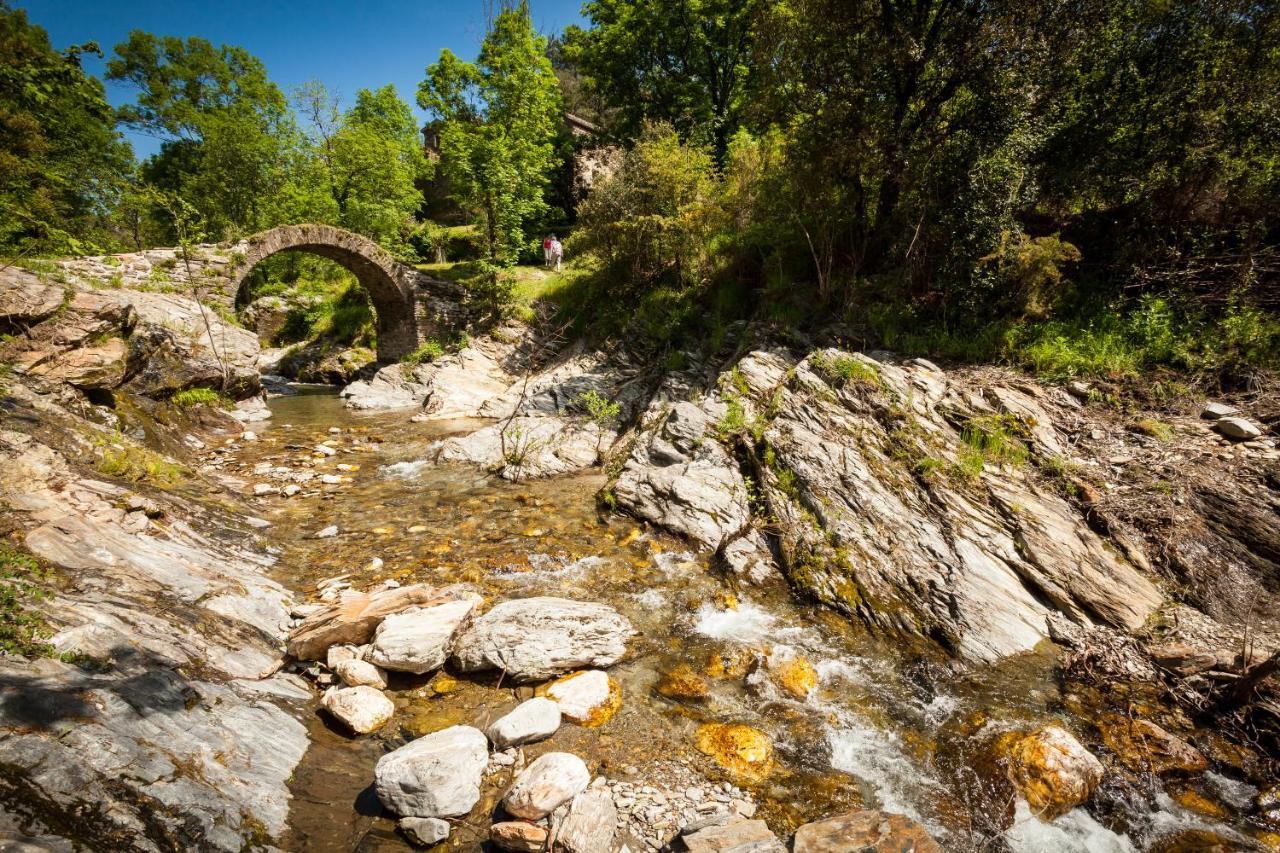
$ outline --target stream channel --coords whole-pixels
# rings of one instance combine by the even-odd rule
[[[274,575],[302,601],[315,600],[318,581],[345,574],[357,590],[384,583],[470,584],[490,602],[542,594],[609,603],[638,629],[627,658],[609,670],[624,691],[622,709],[598,729],[565,724],[550,740],[524,747],[530,758],[547,751],[572,751],[599,775],[662,787],[665,779],[692,774],[717,784],[730,778],[695,747],[695,733],[704,722],[743,722],[771,736],[777,763],[766,779],[740,783],[780,837],[801,823],[860,806],[902,813],[919,820],[947,850],[1126,851],[1158,849],[1170,835],[1201,827],[1245,841],[1233,817],[1219,823],[1182,808],[1163,790],[1102,823],[1080,807],[1047,825],[1018,804],[1012,829],[1004,829],[979,795],[984,772],[972,758],[974,744],[996,731],[1058,720],[1077,732],[1083,728],[1068,710],[1087,700],[1062,695],[1054,675],[1054,648],[987,666],[955,667],[930,649],[871,635],[863,627],[793,595],[782,580],[764,587],[741,587],[679,541],[623,517],[600,515],[594,499],[605,478],[597,473],[512,484],[473,468],[432,465],[429,447],[444,436],[476,428],[478,422],[411,423],[407,412],[360,415],[345,409],[335,393],[305,387],[270,402],[275,417],[253,427],[260,438],[222,456],[224,470],[252,482],[254,466],[314,464],[316,472],[338,473],[337,464],[358,465],[340,485],[306,486],[299,495],[263,497],[258,511],[274,525],[268,533],[278,557]],[[393,673],[389,693],[397,706],[396,718],[377,735],[352,739],[318,713],[311,722],[312,746],[294,776],[289,850],[332,851],[409,850],[372,792],[373,766],[379,755],[416,737],[460,722],[482,728],[532,693],[528,688],[447,672],[417,677]],[[763,672],[734,671],[754,653],[795,654],[813,663],[818,685],[803,702],[781,691]],[[705,678],[709,693],[699,701],[668,700],[654,690],[660,676],[683,663]],[[494,790],[455,829],[444,849],[477,850],[500,790]],[[1255,789],[1211,773],[1198,782],[1203,793],[1236,814]],[[333,439],[338,455],[313,461],[311,447]],[[317,540],[316,531],[337,524],[339,536]]]

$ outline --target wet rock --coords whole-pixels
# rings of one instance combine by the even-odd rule
[[[290,632],[287,649],[289,655],[300,660],[320,660],[331,646],[340,644],[361,645],[369,642],[379,624],[388,616],[415,606],[427,607],[453,600],[464,592],[454,587],[437,588],[421,584],[391,589],[380,589],[371,593],[345,593],[343,599],[306,618],[302,624]]]
[[[1280,784],[1274,784],[1260,790],[1254,801],[1255,813],[1260,823],[1273,830],[1280,831]]]
[[[622,694],[620,685],[606,673],[600,670],[588,670],[570,674],[550,683],[545,689],[546,696],[555,702],[564,717],[579,725],[590,728],[604,725],[622,706]]]
[[[1133,770],[1158,774],[1190,774],[1202,772],[1208,768],[1208,761],[1201,752],[1187,742],[1149,721],[1115,716],[1099,722],[1104,743],[1114,752],[1123,764]]]
[[[1248,440],[1256,438],[1262,434],[1261,429],[1247,419],[1238,417],[1228,416],[1215,421],[1213,425],[1214,429],[1221,434],[1235,440]]]
[[[314,538],[319,539],[332,538],[337,536],[339,532],[339,529],[337,525],[329,525],[316,532]]]
[[[489,832],[490,841],[499,848],[517,853],[538,853],[545,850],[549,835],[548,829],[539,825],[523,821],[505,821],[491,825]]]
[[[567,853],[599,853],[612,850],[618,822],[618,812],[611,795],[607,790],[593,789],[579,794],[571,802],[568,813],[557,829],[557,844]]]
[[[420,846],[427,847],[434,845],[448,838],[450,833],[450,825],[445,821],[438,818],[407,817],[399,819],[397,825],[401,832],[413,843]]]
[[[422,737],[380,758],[375,767],[375,787],[382,805],[395,814],[406,817],[449,817],[467,814],[479,800],[482,775],[488,763],[488,742],[482,732],[469,726],[454,726]]]
[[[324,695],[321,702],[323,708],[352,731],[358,734],[368,734],[382,727],[394,715],[395,705],[379,690],[369,685],[343,688],[330,688]]]
[[[915,853],[942,853],[942,849],[918,823],[902,815],[872,810],[859,810],[801,826],[796,830],[792,853],[842,853],[855,850],[867,853],[899,853],[906,850]]]
[[[1046,821],[1054,819],[1086,801],[1101,781],[1104,773],[1103,765],[1070,733],[1056,725],[1046,725],[1027,734],[1010,733],[1002,737],[996,746],[997,754],[1007,761],[1007,770],[1010,779],[1035,813]]]
[[[659,694],[667,698],[681,700],[702,700],[708,697],[709,689],[706,681],[687,664],[682,663],[665,673],[657,683],[656,690]]]
[[[339,662],[333,669],[336,675],[348,686],[369,686],[380,690],[386,688],[387,684],[385,674],[376,666],[364,660],[356,659],[352,659]]]
[[[376,629],[369,655],[371,662],[386,669],[421,674],[441,667],[447,659],[456,633],[482,599],[478,594],[466,593],[451,601],[429,607],[412,608],[386,617]]]
[[[1209,829],[1187,829],[1162,837],[1153,842],[1149,848],[1150,853],[1237,853],[1243,849],[1238,842]]]
[[[629,622],[610,606],[551,597],[535,597],[500,603],[473,621],[457,638],[453,658],[464,672],[499,668],[518,681],[542,680],[582,666],[609,666],[621,659],[626,650],[625,641],[635,633]]]
[[[779,688],[798,700],[804,701],[818,684],[818,673],[811,663],[804,657],[785,647],[776,647],[766,659],[766,668],[770,677]]]
[[[773,745],[767,734],[750,726],[742,724],[730,724],[710,723],[700,727],[696,734],[696,745],[699,750],[711,757],[724,768],[747,780],[758,780],[766,777],[773,767]]]
[[[590,773],[580,758],[570,753],[555,752],[543,754],[518,774],[512,787],[503,799],[503,806],[512,815],[529,820],[536,820],[544,817],[583,791],[590,782]]]
[[[561,722],[561,710],[555,701],[540,696],[523,702],[516,708],[493,723],[486,734],[498,750],[546,739],[551,736],[559,729]]]
[[[762,820],[736,820],[727,823],[705,827],[683,837],[684,844],[689,853],[785,853],[786,848]]]

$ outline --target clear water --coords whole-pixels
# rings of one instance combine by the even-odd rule
[[[471,468],[435,466],[425,461],[431,444],[476,423],[410,424],[406,413],[351,414],[332,393],[304,393],[273,400],[274,420],[255,427],[261,439],[235,452],[238,475],[251,482],[253,464],[293,465],[321,441],[337,439],[340,454],[316,464],[316,470],[337,473],[337,463],[360,465],[347,484],[315,488],[316,494],[261,499],[259,514],[275,523],[269,534],[280,553],[277,576],[305,600],[320,579],[347,574],[360,589],[383,582],[469,583],[491,600],[542,593],[607,602],[626,615],[639,631],[631,657],[610,670],[624,689],[624,709],[601,729],[563,728],[553,740],[528,750],[573,750],[603,774],[640,773],[653,762],[678,760],[716,780],[726,776],[693,746],[693,734],[703,722],[745,722],[771,735],[779,756],[778,769],[752,791],[777,832],[859,805],[900,812],[923,822],[949,850],[1080,851],[1141,851],[1186,828],[1208,826],[1225,835],[1231,829],[1191,815],[1163,794],[1147,805],[1131,807],[1110,828],[1080,808],[1048,825],[1017,805],[1011,830],[993,818],[973,757],[994,732],[1030,721],[1069,719],[1053,675],[1052,648],[985,667],[959,672],[929,648],[875,635],[792,594],[783,582],[743,589],[684,544],[622,517],[602,517],[593,499],[604,480],[598,473],[512,484]],[[458,691],[436,696],[425,677],[394,680],[391,692],[400,708],[395,722],[377,737],[350,740],[315,718],[314,745],[295,777],[292,850],[408,850],[370,791],[373,764],[387,746],[456,722],[484,726],[527,693],[483,679],[462,679]],[[804,703],[783,694],[760,672],[738,679],[711,680],[708,701],[685,705],[659,697],[653,688],[661,673],[682,662],[701,672],[712,654],[776,650],[781,646],[810,660],[819,672],[819,686]],[[1252,794],[1248,785],[1221,776],[1203,783],[1205,794],[1236,809]],[[472,850],[483,836],[483,821],[455,829],[451,847]],[[317,540],[310,535],[331,523],[341,528],[338,538]]]

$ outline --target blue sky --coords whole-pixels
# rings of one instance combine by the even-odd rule
[[[11,0],[11,6],[25,9],[31,21],[45,27],[55,48],[97,40],[106,55],[135,28],[163,35],[200,36],[216,44],[240,44],[264,62],[272,79],[288,94],[305,80],[318,79],[349,103],[357,90],[393,83],[403,98],[411,104],[426,66],[446,47],[466,58],[473,58],[485,31],[485,0],[307,0],[222,0],[201,3],[178,0]],[[530,0],[534,23],[544,35],[559,31],[571,23],[584,23],[578,12],[581,0]],[[157,140],[130,132],[129,137],[140,159],[159,148]],[[108,97],[115,105],[132,99],[129,88],[108,83]],[[85,69],[101,78],[105,62],[89,57]]]

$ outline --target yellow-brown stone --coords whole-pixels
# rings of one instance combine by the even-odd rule
[[[818,673],[812,664],[803,656],[789,656],[778,659],[771,655],[768,664],[769,674],[778,687],[797,699],[804,701],[818,684]]]
[[[709,689],[706,681],[687,664],[682,663],[666,673],[659,681],[656,688],[658,693],[666,698],[680,700],[704,700],[709,694]]]
[[[1070,733],[1055,725],[1046,725],[1029,733],[1013,732],[1001,736],[995,746],[997,755],[1006,762],[1009,778],[1027,801],[1033,812],[1045,820],[1053,820],[1086,801],[1103,778],[1103,765]]]
[[[705,671],[708,676],[718,680],[744,678],[756,660],[756,653],[751,649],[741,648],[728,653],[715,653],[710,656],[705,667]]]
[[[701,726],[696,733],[696,745],[699,750],[710,757],[727,770],[744,779],[753,781],[762,779],[768,775],[773,765],[773,747],[769,736],[758,729],[742,724],[725,724],[714,723]]]
[[[1207,817],[1219,820],[1225,820],[1231,816],[1231,811],[1222,804],[1211,799],[1190,788],[1172,791],[1172,798],[1182,807]]]
[[[1208,761],[1203,754],[1187,742],[1149,721],[1140,719],[1134,720],[1116,715],[1098,723],[1104,743],[1112,750],[1126,767],[1139,772],[1149,772],[1161,775],[1175,773],[1190,774],[1202,772],[1208,768]]]

